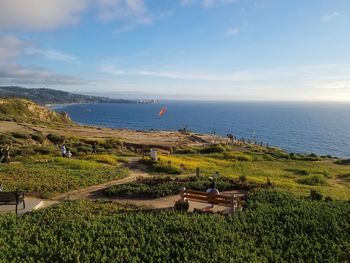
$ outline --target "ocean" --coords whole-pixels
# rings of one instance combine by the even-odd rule
[[[204,133],[214,133],[226,136],[229,132],[240,138],[242,137],[259,141],[296,153],[315,153],[321,155],[329,155],[341,157],[350,157],[350,103],[295,103],[249,102],[205,102],[183,101],[167,101],[160,104],[87,104],[65,105],[53,108],[57,110],[67,112],[76,123],[95,125],[116,128],[123,128],[139,130],[177,130],[185,127],[193,132]],[[163,116],[157,116],[163,106],[168,110]]]

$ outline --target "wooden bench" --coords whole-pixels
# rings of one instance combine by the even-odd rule
[[[215,205],[230,207],[230,211],[232,212],[236,212],[237,208],[237,196],[234,194],[230,195],[230,196],[219,194],[203,192],[190,190],[183,188],[181,192],[181,200],[183,201],[187,200],[189,201],[193,201]]]
[[[19,204],[23,203],[23,209],[25,209],[25,205],[24,194],[23,192],[0,192],[0,205],[15,205],[16,207],[16,214],[17,216],[18,206]]]

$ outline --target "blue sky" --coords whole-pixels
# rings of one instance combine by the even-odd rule
[[[220,100],[335,101],[350,101],[350,1],[344,0],[155,0],[0,0],[0,85],[19,85],[27,87],[47,87],[75,92],[94,93],[118,97],[133,98]]]

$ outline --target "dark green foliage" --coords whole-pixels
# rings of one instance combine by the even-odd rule
[[[323,197],[321,193],[315,190],[311,190],[310,193],[310,199],[313,200],[319,201],[323,199]]]
[[[240,181],[245,182],[247,181],[247,179],[246,175],[242,175],[240,176],[239,177]]]
[[[332,197],[328,196],[326,198],[325,196],[325,201],[328,202],[332,202],[333,201]]]
[[[305,176],[310,174],[307,170],[299,169],[287,169],[285,170],[293,173],[297,175],[300,175]]]
[[[154,173],[161,173],[172,174],[176,174],[178,175],[182,173],[181,169],[179,167],[169,164],[165,164],[160,162],[156,162],[151,166],[149,168],[150,171]]]
[[[175,204],[174,208],[178,211],[182,211],[184,212],[188,211],[189,207],[189,202],[186,200],[184,201],[180,199],[181,200],[176,201]]]
[[[173,179],[169,178],[160,178],[146,179],[126,184],[113,186],[106,189],[105,194],[109,196],[113,196],[144,197],[155,198],[164,196],[175,195],[180,193],[182,188],[184,187],[188,189],[200,191],[204,191],[209,188],[211,182],[208,177],[199,177],[179,178]],[[240,189],[240,185],[235,181],[223,178],[216,180],[216,187],[221,191]]]
[[[179,149],[178,149],[173,153],[178,154],[196,154],[197,152],[197,151],[191,148],[181,148]]]
[[[41,133],[37,132],[35,133],[34,133],[30,135],[32,139],[40,143],[43,143],[45,140],[45,136]]]
[[[347,262],[350,257],[350,204],[346,202],[314,202],[279,193],[262,191],[254,194],[248,200],[247,210],[232,216],[181,213],[173,211],[132,211],[116,207],[109,203],[82,201],[67,201],[59,205],[21,217],[10,215],[0,215],[0,234],[1,249],[0,262],[202,262]]]
[[[305,177],[306,178],[298,179],[297,181],[298,183],[308,185],[325,185],[328,183],[323,175],[316,174],[318,175],[313,175]]]
[[[58,135],[52,134],[48,134],[47,137],[48,140],[53,143],[57,145],[61,144],[65,141],[65,137]]]
[[[31,137],[29,134],[25,133],[17,132],[13,132],[12,135],[14,138],[23,139],[30,139]]]
[[[350,165],[350,159],[340,159],[336,161],[335,162],[335,163],[343,165]]]
[[[199,149],[199,153],[204,154],[218,153],[222,153],[226,151],[226,149],[221,145],[214,145],[210,146]]]
[[[14,141],[14,140],[11,136],[4,134],[0,134],[0,145],[4,145],[13,143]]]

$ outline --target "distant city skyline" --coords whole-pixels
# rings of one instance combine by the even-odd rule
[[[52,88],[77,93],[89,93],[130,98],[207,100],[320,101],[350,101],[350,1],[340,0],[151,0],[0,0],[0,85],[17,85],[30,88]]]

